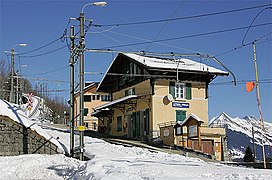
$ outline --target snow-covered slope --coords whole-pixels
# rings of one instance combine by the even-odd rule
[[[9,117],[9,118],[18,123],[21,124],[26,127],[31,129],[31,130],[35,131],[42,136],[49,140],[53,143],[59,147],[59,149],[63,151],[63,153],[65,153],[65,149],[62,146],[57,139],[54,138],[43,130],[40,126],[37,125],[37,122],[35,122],[29,119],[28,115],[16,104],[10,103],[8,101],[0,99],[0,115]]]
[[[125,147],[121,145],[110,144],[102,140],[84,136],[85,146],[85,155],[91,158],[87,161],[81,161],[61,155],[28,155],[12,157],[0,157],[0,179],[56,179],[87,180],[91,179],[108,180],[194,180],[251,180],[268,180],[272,179],[272,174],[270,169],[256,169],[250,168],[229,166],[217,163],[208,163],[198,159],[185,157],[185,156],[160,152],[151,152],[146,149],[135,147]],[[62,132],[48,129],[47,132],[53,136],[59,137],[63,144],[69,144],[69,133]]]
[[[235,117],[234,119],[227,114],[223,112],[222,114],[217,117],[212,118],[209,123],[209,127],[224,127],[227,129],[228,143],[228,147],[234,159],[243,158],[246,147],[249,146],[253,148],[253,138],[252,127],[253,129],[257,155],[257,159],[261,159],[262,153],[261,155],[262,135],[262,130],[260,122],[258,119],[252,116],[247,116],[243,118]],[[264,142],[267,156],[271,156],[272,134],[272,123],[264,122],[264,126],[265,130],[264,135]]]

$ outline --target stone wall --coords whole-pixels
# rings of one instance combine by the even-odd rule
[[[61,153],[61,150],[54,144],[36,132],[30,129],[25,127],[6,116],[1,116],[0,114],[0,156],[12,156],[24,154],[54,154]]]

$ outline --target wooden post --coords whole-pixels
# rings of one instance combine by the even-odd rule
[[[198,138],[198,146],[200,147],[200,151],[202,149],[201,136],[200,128],[200,124],[197,124],[197,128]]]

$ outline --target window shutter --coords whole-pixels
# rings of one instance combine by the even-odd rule
[[[175,82],[171,82],[170,80],[169,85],[169,94],[171,94],[175,99]]]
[[[191,87],[191,83],[186,83],[186,99],[191,100],[192,98],[192,92]]]
[[[182,110],[176,110],[176,121],[184,121],[186,118],[186,111]]]
[[[186,111],[181,111],[181,119],[183,122],[186,118]]]

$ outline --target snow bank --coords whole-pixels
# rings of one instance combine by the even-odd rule
[[[217,163],[208,163],[196,158],[190,158],[179,155],[160,152],[151,152],[146,149],[137,147],[125,147],[121,145],[110,144],[102,140],[84,136],[85,144],[85,155],[92,158],[79,168],[79,173],[75,176],[70,176],[70,179],[90,179],[113,180],[141,179],[158,180],[173,179],[188,180],[192,179],[203,180],[211,179],[215,180],[250,179],[263,179],[267,180],[272,179],[272,174],[271,170],[264,170],[229,166]],[[48,133],[54,136],[58,136],[63,143],[64,144],[68,144],[69,140],[69,133],[65,133],[57,131],[47,130]]]
[[[47,133],[39,126],[34,122],[30,120],[25,112],[21,110],[19,106],[17,104],[13,104],[5,100],[0,99],[0,115],[9,117],[9,118],[22,125],[26,127],[31,129],[31,130],[35,131],[42,136],[48,140],[56,145],[64,154],[65,152],[65,150],[61,144],[54,138]]]

